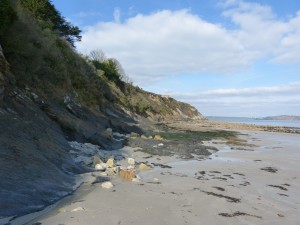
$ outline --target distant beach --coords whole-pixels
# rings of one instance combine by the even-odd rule
[[[253,118],[243,117],[223,117],[211,116],[207,116],[207,117],[209,121],[224,122],[236,123],[249,124],[259,125],[272,126],[278,126],[291,127],[300,128],[300,120],[270,120]]]

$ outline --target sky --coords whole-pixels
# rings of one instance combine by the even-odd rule
[[[273,1],[275,0],[153,0],[149,1],[141,0],[52,0],[52,2],[67,20],[76,25],[82,30],[82,41],[76,44],[76,48],[79,52],[87,55],[93,50],[102,50],[108,58],[116,58],[122,65],[126,73],[135,84],[147,91],[170,96],[178,100],[189,103],[194,106],[205,116],[226,116],[259,117],[278,115],[300,115],[300,0]]]

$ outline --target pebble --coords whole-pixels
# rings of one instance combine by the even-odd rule
[[[142,162],[139,166],[139,170],[143,171],[148,170],[152,169],[151,168],[151,167],[143,163]]]
[[[129,165],[135,165],[135,159],[131,158],[127,158],[129,159],[127,160]]]
[[[113,184],[112,183],[108,181],[109,182],[103,182],[101,185],[102,188],[109,189],[113,187]]]
[[[137,178],[133,178],[132,181],[133,182],[139,183],[140,181],[141,180]]]
[[[104,171],[106,168],[107,167],[106,164],[102,163],[98,164],[96,164],[95,167],[96,170],[100,171]]]
[[[73,212],[84,211],[86,210],[82,207],[78,207],[76,208],[70,211]]]

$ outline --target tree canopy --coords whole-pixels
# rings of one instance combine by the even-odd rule
[[[12,7],[9,0],[1,0],[0,3],[0,36],[4,31],[9,28],[9,26],[13,23],[16,18],[17,20],[17,15],[13,8]]]
[[[41,24],[42,28],[48,28],[58,32],[59,35],[64,38],[73,46],[75,41],[80,41],[81,39],[81,35],[80,37],[81,30],[76,26],[74,26],[64,18],[51,2],[50,0],[21,0],[21,3],[24,8],[29,11],[31,15],[35,17]]]

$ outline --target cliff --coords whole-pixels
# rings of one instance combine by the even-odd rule
[[[86,169],[72,160],[72,148],[68,141],[86,142],[98,145],[105,151],[121,148],[127,140],[117,140],[111,131],[126,134],[133,132],[141,134],[145,132],[138,124],[140,119],[146,119],[150,121],[162,121],[182,119],[204,119],[200,113],[193,107],[185,103],[179,102],[174,99],[147,92],[139,88],[120,80],[117,82],[109,80],[105,75],[105,71],[100,71],[84,57],[80,55],[63,39],[49,29],[40,26],[38,21],[33,17],[20,5],[19,1],[4,1],[11,5],[9,10],[13,10],[12,15],[17,15],[4,30],[0,30],[0,85],[0,156],[0,200],[0,219],[4,217],[18,216],[39,210],[65,196],[71,193],[75,184],[75,174],[86,171]]]

